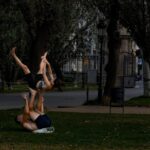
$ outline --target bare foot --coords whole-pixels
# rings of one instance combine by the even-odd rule
[[[16,52],[16,47],[13,47],[10,52],[10,55],[14,56]]]
[[[47,50],[42,57],[41,55],[41,59],[46,59],[46,58],[48,54]]]
[[[22,98],[25,100],[28,100],[28,98],[27,94],[22,94]]]
[[[45,59],[46,58],[48,54],[48,52],[47,50],[44,54]]]
[[[22,98],[25,100],[25,104],[29,103],[28,102],[28,98],[27,94],[22,94]]]

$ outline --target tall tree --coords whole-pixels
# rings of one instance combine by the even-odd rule
[[[149,92],[150,84],[150,50],[149,52],[150,46],[150,3],[148,0],[144,0],[132,1],[128,0],[126,1],[120,1],[121,7],[121,13],[120,20],[123,25],[127,28],[130,33],[132,37],[140,48],[143,55],[144,63],[144,95],[146,96],[150,96],[150,90]]]
[[[74,40],[75,38],[70,39],[74,33],[75,37],[79,32],[78,25],[79,17],[84,14],[80,14],[82,7],[79,1],[76,1],[72,2],[68,0],[60,0],[56,1],[48,0],[40,1],[42,0],[33,1],[29,1],[21,0],[23,1],[18,1],[18,5],[21,10],[22,13],[27,26],[27,29],[30,41],[30,64],[31,70],[35,71],[36,72],[38,68],[38,64],[40,60],[40,57],[44,51],[48,49],[49,51],[49,59],[52,61],[59,62],[65,59],[73,49]]]
[[[1,43],[0,48],[0,70],[1,78],[3,82],[5,81],[10,88],[11,83],[10,83],[15,77],[17,73],[17,68],[15,68],[12,62],[11,60],[10,62],[9,52],[11,47],[17,44],[19,49],[22,49],[18,51],[19,55],[22,56],[24,55],[24,50],[26,46],[27,42],[26,41],[27,36],[26,34],[25,27],[24,29],[25,24],[23,20],[22,15],[20,11],[17,7],[17,5],[15,1],[10,0],[8,1],[1,1],[0,4],[0,39]]]
[[[20,0],[9,0],[9,2],[1,1],[0,6],[4,8],[0,10],[2,18],[5,18],[1,22],[2,27],[9,22],[9,26],[7,29],[6,27],[0,32],[2,33],[0,38],[5,46],[9,43],[15,43],[15,44],[9,44],[8,49],[15,45],[19,48],[17,52],[21,57],[24,56],[23,61],[25,59],[29,66],[32,71],[36,72],[38,68],[38,64],[40,60],[40,57],[45,50],[49,50],[49,59],[56,62],[56,63],[60,62],[62,63],[66,62],[69,54],[72,53],[75,41],[80,33],[85,31],[88,27],[93,22],[95,14],[89,17],[90,12],[89,12],[81,5],[80,1],[76,0],[77,1],[72,2],[68,0],[57,0],[59,1],[51,0],[42,0],[44,1],[38,0],[34,1],[26,0],[18,1]],[[80,18],[84,18],[86,24],[80,28],[78,27]],[[1,49],[6,49],[5,47]],[[2,37],[5,36],[5,39]],[[14,41],[18,41],[16,43]],[[8,53],[7,51],[6,57]],[[5,34],[8,33],[8,35]]]
[[[110,1],[104,0],[106,1],[102,0],[98,1],[99,0],[93,0],[95,1],[88,0],[88,1],[91,5],[99,10],[100,13],[104,15],[106,19],[101,21],[101,17],[103,16],[99,16],[99,18],[100,22],[97,22],[98,26],[97,24],[98,30],[100,29],[105,20],[106,23],[108,42],[107,46],[108,48],[109,54],[108,58],[108,62],[105,68],[106,74],[106,81],[104,89],[104,93],[103,103],[108,103],[110,99],[111,95],[111,91],[113,87],[114,89],[116,79],[117,71],[117,64],[119,56],[119,52],[121,43],[119,29],[119,16],[120,8],[118,0],[108,0]],[[102,44],[101,42],[100,44]]]
[[[111,0],[110,3],[110,8],[109,21],[107,29],[108,40],[109,58],[108,63],[106,67],[106,72],[107,74],[105,87],[104,92],[104,100],[105,102],[107,98],[111,96],[111,91],[114,86],[116,81],[117,69],[117,65],[119,57],[120,48],[121,42],[119,30],[119,11],[120,7],[118,1],[119,0]]]

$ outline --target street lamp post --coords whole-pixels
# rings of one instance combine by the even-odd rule
[[[104,30],[105,26],[104,19],[100,20],[99,21],[99,22],[97,26],[98,30],[98,41],[100,45],[99,48],[99,64],[100,62],[99,66],[100,64],[99,71],[99,77],[98,92],[98,103],[101,103],[102,101],[103,90],[102,89],[103,72],[103,49],[104,35]]]

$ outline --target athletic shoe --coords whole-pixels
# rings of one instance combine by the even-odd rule
[[[38,129],[31,132],[35,133],[52,133],[56,130],[55,129],[54,127],[47,127],[49,128],[46,128]]]

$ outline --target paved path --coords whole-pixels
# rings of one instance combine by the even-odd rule
[[[126,101],[134,97],[137,97],[143,95],[143,88],[126,88],[125,91],[125,95],[124,100]]]
[[[46,93],[44,94],[45,100],[45,105],[48,107],[69,106],[79,106],[86,102],[86,92],[84,91],[70,91],[68,92],[52,92]],[[1,109],[19,108],[23,106],[23,104],[24,104],[22,99],[21,96],[22,93],[17,93],[13,94],[0,94],[0,109]],[[95,99],[97,96],[97,91],[91,91],[89,95],[90,100],[91,99]]]
[[[109,107],[97,106],[82,106],[86,101],[86,91],[71,91],[67,92],[54,92],[46,93],[44,94],[45,100],[45,105],[53,111],[63,111],[84,112],[107,113],[109,112]],[[0,94],[0,109],[6,109],[19,108],[23,107],[24,103],[21,97],[21,94],[23,93],[17,93],[13,94]],[[124,99],[127,100],[133,97],[137,97],[138,96],[143,95],[143,89],[141,88],[128,88],[130,89],[125,89],[125,95]],[[149,108],[135,108],[133,111],[133,107],[131,108],[129,108],[125,107],[125,113],[137,113],[135,112],[149,114]],[[90,91],[89,94],[89,99],[92,100],[96,99],[98,94],[97,95],[97,91]],[[112,108],[112,112],[117,112],[121,113],[123,111],[119,108]]]
[[[44,94],[45,100],[45,105],[48,107],[52,107],[67,106],[71,106],[69,107],[75,106],[79,106],[83,105],[86,101],[86,91],[70,91],[66,92],[52,92],[46,93]],[[23,104],[24,104],[22,99],[21,96],[22,93],[17,93],[13,94],[0,94],[0,109],[1,109],[19,108],[23,106]],[[135,97],[143,94],[141,89],[137,88],[138,89],[134,88],[135,89],[129,88],[131,89],[125,89],[125,100],[127,100],[133,97]],[[89,100],[93,100],[97,98],[97,91],[90,91],[89,94]]]

